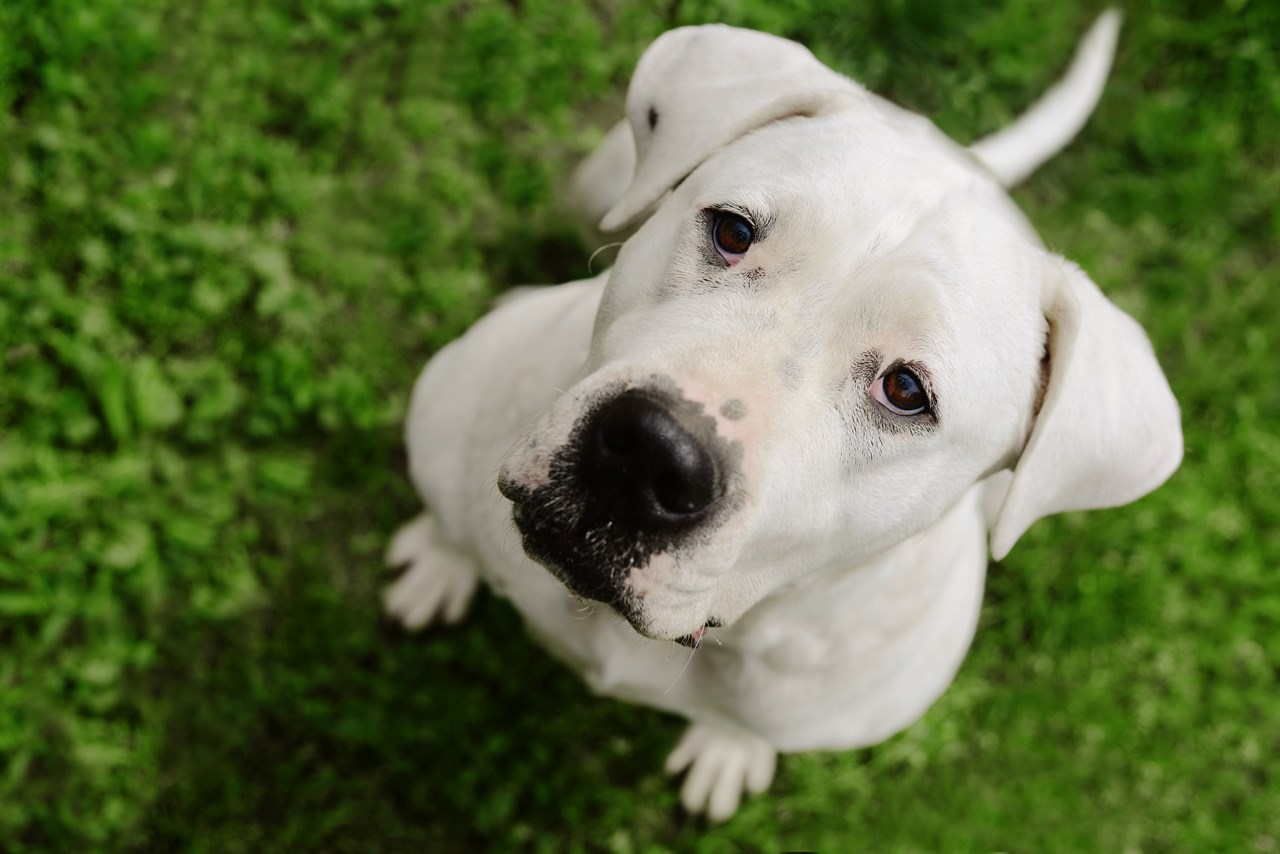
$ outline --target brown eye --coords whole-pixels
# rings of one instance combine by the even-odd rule
[[[920,380],[913,372],[904,367],[897,367],[890,370],[876,381],[872,388],[872,394],[875,399],[891,411],[901,415],[918,415],[928,410],[928,397]]]
[[[754,234],[752,226],[740,216],[723,212],[716,212],[712,227],[713,239],[718,252],[731,264],[736,263],[747,251],[753,242]]]

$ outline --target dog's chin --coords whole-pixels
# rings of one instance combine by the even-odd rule
[[[670,619],[655,619],[652,615],[644,613],[628,613],[615,607],[614,611],[627,620],[633,630],[640,636],[650,640],[676,643],[693,649],[701,644],[710,629],[722,627],[722,623],[717,619],[700,616],[690,618],[684,615],[674,616]]]
[[[687,608],[671,609],[664,607],[658,612],[645,610],[633,616],[622,614],[638,634],[648,639],[675,643],[694,649],[702,643],[709,630],[723,626],[721,621],[707,615],[704,602]]]
[[[665,642],[673,642],[691,648],[696,648],[703,640],[709,630],[721,626],[720,622],[714,619],[698,618],[694,621],[682,619],[678,622],[679,628],[669,629],[656,627],[655,623],[643,614],[634,613],[611,604],[610,608],[621,617],[627,621],[636,634],[649,640]],[[689,629],[691,625],[697,627]]]
[[[694,650],[701,645],[711,629],[722,627],[721,622],[713,618],[698,618],[693,624],[686,620],[679,621],[680,628],[670,629],[659,629],[643,615],[630,614],[612,606],[615,612],[628,621],[632,629],[640,636],[650,640],[675,643]],[[689,625],[696,625],[692,630],[687,629]]]

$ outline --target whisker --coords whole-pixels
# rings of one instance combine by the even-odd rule
[[[691,650],[688,658],[684,666],[668,688],[663,693],[664,697],[671,691],[684,675],[692,661],[693,658],[701,644],[701,641],[697,641]]]

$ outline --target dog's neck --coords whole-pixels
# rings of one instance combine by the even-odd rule
[[[976,623],[976,615],[959,607],[956,590],[981,591],[986,569],[985,524],[981,507],[983,486],[979,483],[935,524],[866,562],[829,566],[812,572],[761,601],[719,637],[723,644],[757,652],[774,649],[771,655],[782,655],[788,667],[826,667],[832,645],[846,647],[849,654],[870,654],[869,645],[915,642],[921,623]],[[831,613],[842,614],[841,620],[830,620]]]

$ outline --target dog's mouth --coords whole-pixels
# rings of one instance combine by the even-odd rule
[[[693,649],[698,648],[703,638],[709,629],[708,625],[704,625],[691,634],[680,637],[674,641],[678,644]]]
[[[675,639],[676,643],[692,649],[696,649],[700,646],[709,630],[713,628],[719,628],[723,624],[718,620],[714,619],[710,619],[705,623],[692,633]]]

